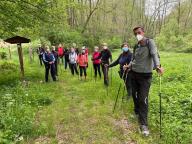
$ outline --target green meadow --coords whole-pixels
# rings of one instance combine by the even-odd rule
[[[90,61],[88,71],[88,79],[85,81],[80,81],[78,76],[72,76],[69,69],[65,71],[63,65],[59,64],[59,73],[58,82],[53,82],[49,77],[49,83],[44,83],[44,67],[39,65],[37,54],[31,64],[28,55],[25,51],[24,54],[25,80],[20,81],[19,72],[19,64],[16,51],[13,51],[12,59],[2,60],[0,62],[0,143],[10,144],[11,143],[31,144],[35,143],[40,144],[105,144],[155,144],[159,143],[166,144],[187,144],[192,143],[191,134],[192,136],[192,85],[192,54],[167,52],[160,52],[162,65],[165,69],[165,73],[162,77],[162,139],[159,138],[159,78],[155,71],[153,77],[152,87],[150,91],[149,104],[150,108],[149,115],[149,126],[151,134],[148,138],[142,136],[139,131],[137,120],[133,112],[133,103],[132,98],[128,100],[122,100],[123,94],[123,83],[118,74],[118,66],[109,71],[110,85],[107,89],[103,84],[103,79],[93,79],[93,69]],[[115,100],[120,83],[122,84],[116,109],[114,113],[112,113]],[[113,59],[117,58],[121,51],[115,51],[113,54]],[[2,51],[8,51],[5,49]]]

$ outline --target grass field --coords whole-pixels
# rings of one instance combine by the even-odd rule
[[[28,57],[25,53],[25,72],[26,74],[24,82],[19,81],[19,72],[18,59],[15,51],[12,60],[1,60],[0,63],[0,119],[0,143],[7,143],[16,142],[21,143],[29,143],[74,144],[88,144],[92,143],[99,144],[132,144],[181,143],[185,144],[192,143],[191,135],[192,133],[192,82],[192,54],[176,53],[171,53],[161,52],[161,59],[163,67],[165,67],[165,73],[162,79],[162,105],[163,121],[162,126],[163,130],[162,132],[163,136],[161,140],[159,138],[159,95],[158,97],[159,88],[158,84],[159,80],[157,75],[154,71],[152,87],[150,93],[150,104],[149,119],[151,134],[148,138],[142,137],[138,130],[137,120],[133,113],[133,104],[132,99],[122,102],[121,98],[123,94],[123,88],[121,89],[117,109],[113,115],[112,111],[119,84],[122,82],[118,75],[118,66],[109,72],[110,81],[112,73],[112,81],[109,87],[107,96],[107,90],[103,85],[103,79],[97,79],[96,81],[92,78],[93,74],[91,64],[89,64],[87,81],[80,81],[77,76],[72,77],[68,69],[66,72],[61,64],[59,67],[59,81],[55,82],[44,83],[44,67],[40,67],[36,55],[34,60],[31,64]],[[113,53],[114,59],[119,55],[119,51]]]

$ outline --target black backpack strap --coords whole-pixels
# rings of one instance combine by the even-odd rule
[[[146,44],[149,50],[149,54],[150,52],[150,46],[149,42],[150,44],[150,39],[148,37],[146,40]],[[158,58],[160,59],[160,56],[158,51],[157,49]]]
[[[148,37],[146,40],[146,45],[149,51],[149,55],[150,53],[150,48],[149,41],[150,41]]]

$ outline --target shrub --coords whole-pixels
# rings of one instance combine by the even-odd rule
[[[105,42],[106,43],[107,43],[110,49],[116,49],[120,48],[120,47],[122,43],[122,41],[120,37],[116,37],[114,36],[110,38],[105,38],[100,40],[100,42],[101,44]]]
[[[4,63],[0,64],[0,75],[2,75],[0,78],[0,84],[5,84],[5,83],[7,84],[14,83],[17,79],[19,75],[18,72],[19,72],[18,67],[19,66],[13,63],[7,62],[2,62]],[[4,76],[5,75],[7,76]]]
[[[7,59],[7,53],[5,52],[0,52],[0,58],[3,59]]]
[[[4,62],[0,65],[0,69],[3,70],[0,72],[7,71],[5,72],[10,71],[12,71],[13,72],[17,70],[18,67],[19,66],[13,63],[8,62]]]
[[[51,31],[46,35],[45,36],[45,40],[46,38],[49,42],[50,40],[51,45],[56,45],[60,43],[61,43],[65,44],[64,43],[68,46],[72,44],[73,43],[82,44],[83,40],[83,38],[80,32],[76,31],[71,31],[71,30],[69,31]]]

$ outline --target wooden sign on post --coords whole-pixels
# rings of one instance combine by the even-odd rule
[[[5,40],[4,41],[11,44],[17,44],[19,58],[20,66],[21,73],[21,77],[24,78],[24,69],[23,56],[21,44],[24,43],[29,43],[30,41],[31,40],[23,37],[17,36],[16,36]]]

